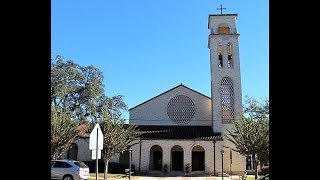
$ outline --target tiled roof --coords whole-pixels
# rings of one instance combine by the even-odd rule
[[[76,129],[77,132],[78,130],[78,135],[83,138],[90,137],[89,129],[86,124],[83,124],[79,125]]]
[[[210,126],[156,126],[138,125],[137,128],[140,132],[140,138],[143,139],[184,139],[205,140],[212,140],[221,141],[222,139],[222,134],[220,133],[214,133],[212,127]]]

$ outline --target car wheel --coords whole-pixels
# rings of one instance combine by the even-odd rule
[[[63,180],[73,180],[73,177],[70,175],[65,175],[63,178]]]

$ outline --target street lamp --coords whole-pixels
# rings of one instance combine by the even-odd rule
[[[222,180],[223,180],[224,176],[223,173],[223,158],[224,150],[222,148],[221,150],[220,153],[221,151],[222,161]]]
[[[216,145],[215,147],[216,142],[214,139],[213,142],[214,152],[213,150],[214,154],[214,176],[216,176]]]
[[[131,160],[132,148],[130,148],[129,151],[129,180],[131,179]]]

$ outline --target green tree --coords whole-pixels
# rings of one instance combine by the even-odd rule
[[[260,164],[266,164],[269,162],[269,101],[268,97],[260,102],[258,101],[254,98],[247,96],[246,95],[244,110],[246,117],[250,117],[254,120],[258,122],[261,127],[258,128],[260,129],[262,134],[266,132],[267,136],[265,136],[265,141],[261,141],[260,143],[265,143],[260,145],[262,146],[260,147],[268,147],[268,148],[262,149],[260,149],[262,150],[257,152],[260,154],[257,154],[258,158]]]
[[[52,111],[51,119],[55,121],[51,130],[52,134],[51,140],[52,148],[58,149],[60,154],[70,148],[72,143],[75,139],[76,134],[75,129],[80,123],[85,123],[91,130],[98,121],[104,134],[104,148],[102,152],[103,158],[106,165],[105,176],[107,173],[107,166],[111,157],[116,156],[128,149],[137,136],[135,126],[126,124],[124,120],[121,117],[123,112],[127,107],[123,100],[123,96],[119,95],[111,97],[107,97],[104,93],[103,76],[100,70],[93,66],[83,67],[72,61],[65,61],[63,57],[59,55],[54,58],[51,58],[51,105],[63,110],[68,113],[55,114],[57,111]],[[79,123],[71,123],[74,121]],[[54,158],[60,157],[62,155],[55,157]]]
[[[103,75],[101,71],[97,68],[91,65],[86,67],[81,66],[71,60],[65,61],[62,56],[59,55],[54,58],[51,58],[51,103],[56,106],[59,106],[65,109],[68,109],[72,114],[74,119],[80,119],[83,117],[91,118],[96,116],[99,114],[99,110],[103,107],[107,98],[104,94]]]
[[[51,105],[51,159],[56,159],[60,158],[65,151],[71,148],[71,146],[74,141],[77,137],[77,133],[76,129],[78,126],[78,122],[72,121],[71,118],[71,114],[69,111],[62,108],[58,106]]]
[[[236,151],[243,155],[252,155],[253,162],[255,171],[255,179],[259,178],[258,177],[258,172],[257,165],[265,163],[269,161],[269,100],[267,99],[262,102],[259,102],[253,98],[246,97],[244,109],[244,113],[240,121],[234,121],[234,126],[231,130],[227,130],[228,132],[225,137],[235,145]]]
[[[119,155],[127,150],[132,146],[134,141],[138,138],[138,132],[135,125],[129,124],[125,124],[125,120],[121,118],[121,113],[118,113],[118,111],[115,112],[108,110],[102,110],[102,115],[97,122],[99,122],[102,131],[104,136],[104,140],[102,153],[102,157],[105,164],[104,179],[107,179],[108,169],[108,164],[111,158],[115,156],[119,156]],[[91,130],[95,126],[94,121],[90,124]]]
[[[254,98],[253,97],[245,96],[244,114],[244,115],[249,116],[250,116],[255,119],[269,119],[269,99],[267,98],[261,102],[258,101]]]

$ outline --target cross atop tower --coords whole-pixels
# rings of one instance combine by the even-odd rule
[[[222,6],[221,4],[219,9],[218,7],[217,10],[221,10],[221,16],[222,14],[222,10],[224,9],[225,10],[227,8],[222,8]]]

